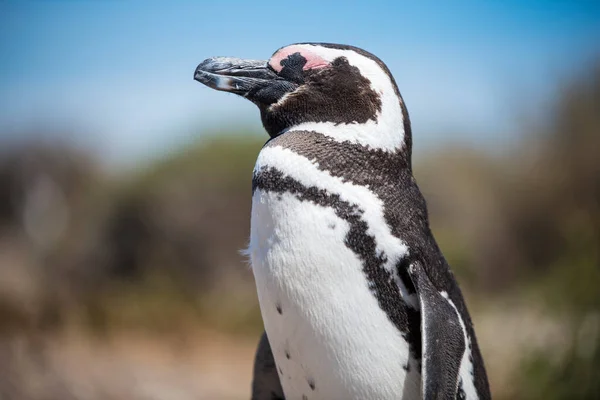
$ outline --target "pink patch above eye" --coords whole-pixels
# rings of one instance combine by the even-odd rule
[[[329,62],[307,49],[299,46],[292,45],[282,49],[277,52],[269,61],[270,66],[276,71],[279,72],[282,70],[283,66],[281,65],[281,61],[286,59],[289,56],[296,53],[300,53],[307,61],[305,65],[303,66],[303,70],[322,68],[328,66]]]

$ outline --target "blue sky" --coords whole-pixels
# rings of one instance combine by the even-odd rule
[[[457,140],[491,149],[507,143],[517,135],[520,121],[543,111],[563,78],[571,77],[600,55],[600,3],[595,1],[464,1],[460,2],[400,1],[337,2],[333,1],[170,1],[103,1],[64,1],[0,2],[0,144],[21,139],[37,126],[53,128],[53,134],[93,149],[108,162],[136,163],[186,143],[203,130],[234,124],[261,128],[257,109],[250,103],[233,95],[214,92],[191,80],[195,66],[208,56],[221,55],[267,59],[275,49],[294,42],[317,41],[353,44],[375,53],[388,64],[409,107],[417,149]]]

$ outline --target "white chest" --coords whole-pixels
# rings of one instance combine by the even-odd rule
[[[256,190],[253,196],[250,253],[263,318],[287,400],[322,399],[419,399],[421,382],[416,363],[410,357],[407,343],[379,305],[362,270],[362,260],[343,243],[350,225],[336,215],[333,209],[298,199],[290,193],[277,194]]]

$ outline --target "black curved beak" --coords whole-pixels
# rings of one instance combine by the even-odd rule
[[[212,88],[217,90],[235,93],[244,96],[246,96],[254,90],[266,86],[272,81],[278,78],[277,74],[267,67],[267,61],[259,60],[248,60],[226,57],[215,57],[207,59],[198,65],[194,74],[194,79]]]
[[[260,106],[265,106],[276,102],[286,93],[294,90],[298,85],[282,78],[274,71],[268,67],[267,61],[261,60],[249,60],[227,57],[213,57],[205,60],[197,66],[194,75],[194,79],[216,90],[235,93],[248,99]]]

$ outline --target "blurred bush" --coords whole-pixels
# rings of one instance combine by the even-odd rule
[[[513,236],[519,247],[526,265],[530,266],[529,278],[537,281],[537,291],[543,298],[543,304],[564,320],[568,340],[566,348],[548,352],[538,351],[524,359],[520,380],[524,399],[591,399],[600,397],[600,122],[600,63],[589,74],[565,89],[555,108],[555,112],[541,140],[540,152],[528,162],[538,173],[521,178],[521,187],[529,186],[537,189],[521,201],[522,207],[509,207],[509,215],[514,222]]]
[[[2,226],[0,239],[3,275],[0,304],[2,327],[29,324],[39,325],[50,314],[59,319],[73,316],[96,329],[105,329],[116,323],[158,328],[159,321],[170,330],[174,322],[183,320],[181,312],[192,318],[218,316],[226,324],[240,316],[246,326],[249,319],[259,321],[251,275],[238,251],[246,246],[251,191],[250,180],[254,159],[264,140],[249,135],[216,137],[125,176],[113,178],[102,171],[92,157],[63,144],[25,145],[4,153],[0,164],[1,218]],[[223,299],[221,295],[225,287],[230,294]],[[226,317],[223,310],[230,310]]]
[[[498,156],[458,147],[441,149],[416,166],[417,174],[429,203],[434,228],[453,263],[474,286],[488,290],[508,290],[523,283],[544,281],[560,283],[562,288],[551,296],[557,303],[596,310],[600,302],[600,292],[590,286],[600,281],[600,134],[600,66],[563,88],[545,125],[537,127],[513,148]],[[566,285],[564,279],[571,279]]]

